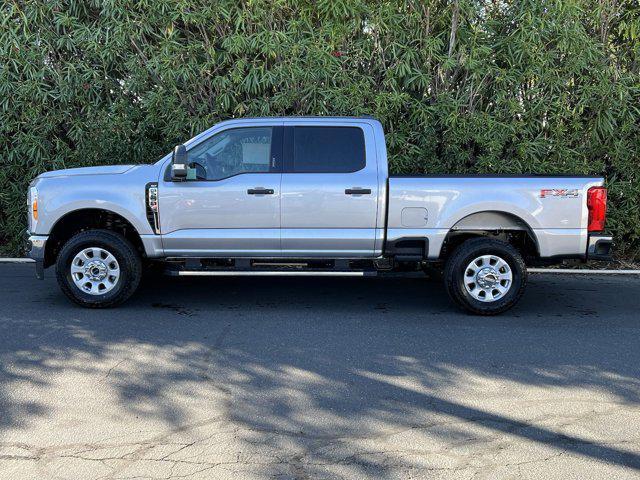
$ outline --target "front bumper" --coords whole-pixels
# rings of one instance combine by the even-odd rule
[[[34,260],[36,265],[36,277],[42,280],[44,277],[44,268],[45,248],[48,237],[47,235],[33,235],[28,232],[25,232],[25,248],[27,256]]]
[[[593,234],[588,237],[587,256],[587,260],[612,261],[612,252],[614,244],[612,236],[596,234]]]

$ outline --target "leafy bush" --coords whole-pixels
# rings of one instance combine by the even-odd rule
[[[6,0],[1,8],[0,49],[0,240],[4,253],[17,253],[25,219],[25,193],[29,181],[43,171],[73,166],[154,161],[185,139],[223,119],[237,116],[288,115],[375,115],[385,124],[393,173],[565,173],[606,175],[610,189],[610,228],[628,255],[637,256],[640,249],[640,41],[640,9],[636,0],[457,0],[449,1],[427,0]]]

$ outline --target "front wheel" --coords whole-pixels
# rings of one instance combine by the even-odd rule
[[[79,305],[91,308],[103,308],[115,306],[127,300],[135,291],[139,284],[142,272],[140,256],[133,245],[125,238],[117,233],[106,230],[88,230],[77,234],[67,241],[60,251],[56,264],[56,275],[60,288],[66,296]]]
[[[493,239],[481,238],[475,238],[464,242],[456,249],[446,262],[444,279],[446,288],[449,295],[459,306],[472,313],[480,315],[493,315],[501,313],[513,307],[523,294],[527,279],[527,270],[521,255],[513,246],[505,242]]]

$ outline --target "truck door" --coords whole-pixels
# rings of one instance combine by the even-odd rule
[[[281,242],[283,255],[289,257],[323,257],[336,258],[373,257],[376,232],[378,181],[375,145],[373,141],[373,130],[369,125],[345,122],[345,125],[299,124],[284,127],[284,169],[282,177],[281,220]]]
[[[279,256],[281,252],[280,243],[280,204],[281,162],[283,126],[243,126],[238,128],[230,128],[216,133],[188,150],[188,161],[196,173],[197,178],[175,183],[166,175],[159,185],[160,226],[165,254],[171,256]]]

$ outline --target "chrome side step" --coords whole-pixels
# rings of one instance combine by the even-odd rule
[[[253,271],[241,270],[179,270],[172,274],[179,276],[317,276],[350,277],[377,276],[377,271],[271,271],[257,270]]]

